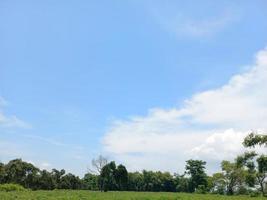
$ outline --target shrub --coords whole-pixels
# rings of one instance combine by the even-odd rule
[[[206,194],[207,192],[205,185],[199,185],[195,192],[198,194]]]
[[[8,192],[13,191],[23,191],[26,189],[22,186],[17,184],[0,184],[0,191],[4,191]]]
[[[250,191],[249,193],[250,197],[257,197],[261,195],[261,193],[260,192],[256,190],[257,191]]]

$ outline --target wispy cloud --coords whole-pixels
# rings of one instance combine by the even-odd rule
[[[79,145],[71,144],[62,142],[56,139],[50,137],[46,137],[34,134],[23,134],[22,136],[29,139],[42,142],[52,145],[60,147],[67,147],[77,151],[83,151],[84,149],[84,147]]]
[[[200,17],[194,14],[194,10],[190,13],[184,13],[178,10],[177,8],[174,12],[171,8],[167,10],[171,12],[164,11],[158,7],[152,7],[155,9],[150,9],[153,16],[157,23],[166,31],[175,36],[179,38],[191,37],[196,38],[209,37],[214,35],[223,31],[229,27],[234,23],[239,21],[241,17],[240,13],[238,9],[226,8],[217,13],[212,15],[208,15],[208,10],[207,15],[203,15]]]
[[[51,138],[44,137],[37,135],[28,134],[24,134],[23,136],[30,139],[36,140],[47,143],[51,145],[53,145],[63,147],[69,146],[69,145],[58,141]]]
[[[8,102],[2,97],[0,97],[0,127],[9,128],[28,128],[26,129],[33,127],[30,124],[20,119],[15,115],[8,115],[4,113],[3,108],[7,106],[8,104]]]
[[[144,168],[168,170],[174,171],[179,170],[182,172],[185,160],[193,157],[205,159],[210,163],[215,163],[218,168],[220,159],[232,159],[235,155],[243,150],[241,142],[244,136],[252,130],[258,130],[267,131],[267,84],[267,50],[263,50],[257,53],[256,60],[249,70],[243,73],[233,76],[228,83],[219,88],[198,93],[194,95],[189,99],[185,101],[183,106],[179,108],[163,109],[159,108],[150,110],[147,116],[131,117],[127,120],[115,120],[103,139],[104,149],[118,160],[124,160],[131,169],[140,169]],[[212,156],[206,156],[210,151]],[[211,168],[216,166],[212,165]]]

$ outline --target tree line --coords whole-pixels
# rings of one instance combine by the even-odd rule
[[[128,172],[125,166],[121,164],[117,166],[114,161],[109,162],[105,157],[101,156],[92,160],[92,164],[93,168],[81,178],[70,173],[66,173],[64,169],[61,170],[53,169],[51,171],[41,170],[32,164],[19,159],[11,160],[6,164],[0,163],[0,183],[14,183],[19,184],[27,188],[35,190],[72,189],[80,189],[106,191],[150,191],[157,192],[161,191],[166,192],[187,192],[225,194],[229,195],[240,194],[257,193],[266,194],[267,168],[267,155],[257,155],[254,151],[249,151],[241,155],[237,156],[234,161],[221,161],[221,171],[209,177],[206,172],[206,162],[201,160],[190,160],[186,161],[185,170],[184,174],[172,174],[168,172],[156,171],[158,172],[144,170],[141,172]],[[246,137],[243,143],[245,147],[253,147],[257,145],[267,145],[267,135],[252,134]]]

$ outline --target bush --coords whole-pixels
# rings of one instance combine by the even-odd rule
[[[25,188],[23,186],[16,184],[0,184],[0,191],[10,192],[11,191],[25,191]]]
[[[238,195],[245,195],[249,194],[249,190],[243,186],[242,185],[236,193]]]
[[[196,193],[199,194],[206,194],[207,192],[207,190],[205,186],[203,185],[199,185],[197,189],[196,188]]]
[[[261,193],[260,192],[256,190],[257,191],[250,191],[249,193],[250,197],[257,197],[261,195]]]

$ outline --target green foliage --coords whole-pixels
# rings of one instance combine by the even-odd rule
[[[65,174],[65,170],[58,170],[54,169],[50,172],[46,170],[41,170],[34,166],[33,164],[25,162],[20,159],[15,159],[10,161],[6,164],[0,163],[0,183],[15,183],[21,185],[26,188],[29,188],[35,190],[42,189],[42,190],[65,189],[82,189],[82,182],[79,177],[75,176],[72,174]]]
[[[36,179],[38,171],[38,168],[37,168],[30,163],[25,162],[20,159],[14,159],[16,160],[11,160],[9,163],[4,166],[4,179],[6,183],[16,183],[21,185],[25,187],[25,188],[29,188],[34,187],[34,186],[36,183]]]
[[[262,194],[260,192],[256,190],[257,191],[250,191],[249,194],[250,197],[258,197]]]
[[[207,187],[207,175],[205,171],[205,168],[206,162],[201,160],[190,160],[186,161],[186,174],[188,174],[190,176],[189,181],[189,191],[191,192],[195,192],[197,188],[201,185],[205,187]]]
[[[94,191],[99,190],[98,184],[99,180],[98,182],[99,177],[97,175],[89,173],[88,173],[84,175],[83,182],[83,188],[85,189],[92,190]]]
[[[131,191],[142,191],[144,190],[143,185],[144,181],[143,178],[143,174],[139,172],[135,172],[131,173],[132,172],[128,173],[128,190]]]
[[[112,161],[104,166],[101,171],[99,178],[99,187],[101,191],[106,191],[104,192],[111,190],[116,190],[116,182],[115,177],[116,169],[116,165],[114,161]]]
[[[216,173],[211,176],[213,177],[209,177],[209,191],[214,194],[221,194],[221,195],[225,194],[226,190],[226,182],[225,177],[223,173]]]
[[[181,175],[176,175],[175,178],[176,191],[179,192],[189,192],[189,178],[184,177],[184,175],[180,176]]]
[[[248,135],[244,140],[243,145],[246,147],[253,147],[257,145],[267,145],[267,135],[252,133]]]
[[[0,191],[10,192],[13,191],[25,191],[25,188],[23,186],[16,184],[0,184]]]
[[[119,165],[115,171],[115,179],[117,186],[118,190],[123,191],[125,191],[127,189],[128,179],[128,172],[125,166],[121,165]]]
[[[73,189],[73,190],[77,189],[81,189],[82,183],[82,182],[79,178],[79,177],[74,175],[70,173],[67,174],[61,178],[60,187],[58,188],[63,189]]]
[[[198,185],[198,186],[195,192],[198,194],[206,194],[207,193],[207,189],[205,185]]]
[[[222,161],[221,165],[222,169],[223,172],[222,172],[226,190],[226,192],[228,195],[232,195],[235,193],[235,189],[241,187],[244,182],[246,173],[243,167],[236,162]]]

